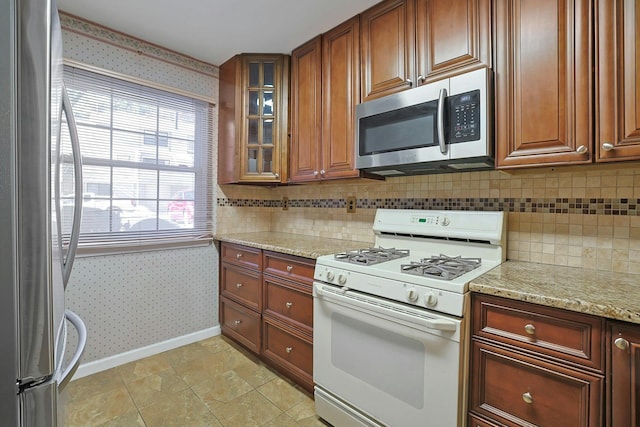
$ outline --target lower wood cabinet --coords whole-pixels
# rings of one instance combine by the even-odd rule
[[[304,388],[311,392],[313,388],[313,304],[312,291],[314,260],[268,251],[261,250],[223,242],[221,246],[220,285],[220,319],[222,334],[232,339],[258,355],[266,362]]]
[[[633,325],[621,322],[610,321],[608,332],[608,357],[610,377],[608,392],[608,426],[640,426],[640,325]]]
[[[605,397],[604,340],[605,320],[598,317],[489,296],[472,294],[472,326],[469,409],[470,425],[483,426],[603,426],[605,410]]]

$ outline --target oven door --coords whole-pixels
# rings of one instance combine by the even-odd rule
[[[460,385],[462,319],[439,314],[321,283],[314,282],[314,381],[316,385],[316,409],[319,416],[334,424],[360,426],[408,426],[423,425],[456,426],[462,423],[463,389]],[[349,410],[355,413],[349,417]]]

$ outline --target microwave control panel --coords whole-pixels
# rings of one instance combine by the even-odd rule
[[[480,140],[480,91],[476,90],[461,94],[453,95],[448,97],[449,124],[449,143],[455,143]]]

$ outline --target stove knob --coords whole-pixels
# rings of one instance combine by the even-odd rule
[[[346,283],[347,279],[347,277],[345,275],[341,274],[339,274],[338,278],[338,282],[340,285],[344,285]]]
[[[328,281],[333,281],[335,277],[335,276],[334,272],[330,271],[328,271],[326,275],[326,277]]]
[[[450,219],[448,217],[444,217],[442,221],[442,226],[446,226],[445,227],[449,225],[450,223]]]
[[[427,306],[432,307],[436,306],[438,301],[437,296],[432,292],[428,292],[425,296],[425,302]]]
[[[417,291],[414,289],[412,288],[408,290],[406,295],[409,302],[416,302],[419,296]]]

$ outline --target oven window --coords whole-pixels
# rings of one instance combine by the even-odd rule
[[[437,105],[436,101],[429,102],[363,118],[359,120],[359,131],[360,155],[366,155],[429,146],[437,145],[436,127]]]
[[[339,313],[332,313],[331,343],[331,358],[333,366],[410,405],[418,409],[422,409],[424,404],[425,354],[424,343],[343,315]]]

